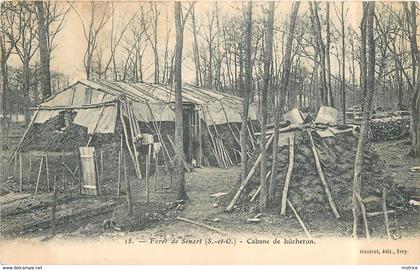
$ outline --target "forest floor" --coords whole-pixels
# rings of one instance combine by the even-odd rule
[[[161,183],[160,188],[151,192],[150,203],[145,204],[144,181],[132,181],[134,208],[134,218],[127,218],[127,203],[124,195],[119,199],[115,193],[115,185],[103,186],[108,193],[98,197],[77,196],[78,190],[77,183],[73,180],[66,191],[60,189],[57,205],[55,239],[77,239],[89,237],[93,239],[133,239],[133,241],[148,241],[152,238],[197,238],[217,234],[206,228],[178,220],[178,216],[225,231],[229,235],[269,235],[273,237],[304,237],[303,231],[295,217],[290,211],[283,218],[276,212],[269,212],[262,215],[259,222],[249,222],[248,218],[254,217],[256,213],[243,212],[236,210],[227,214],[217,198],[209,196],[221,192],[228,192],[238,179],[240,167],[233,167],[228,169],[214,168],[196,168],[190,173],[186,173],[186,183],[190,202],[180,206],[175,202],[174,194],[166,183]],[[1,194],[0,198],[1,214],[0,227],[1,237],[7,239],[26,238],[46,240],[51,238],[51,222],[52,194],[41,189],[38,195],[33,196],[33,183],[27,183],[22,194],[16,190],[19,181],[7,169],[7,162],[11,151],[1,151]],[[407,156],[410,141],[404,140],[377,143],[373,145],[386,164],[386,173],[390,174],[397,185],[404,186],[406,190],[419,195],[420,185],[420,172],[412,172],[409,168],[420,165],[420,160]],[[328,210],[308,216],[301,216],[312,235],[316,237],[351,237],[352,220],[344,217],[338,220]],[[415,207],[409,211],[398,213],[397,217],[399,232],[395,237],[420,236],[419,208]],[[386,238],[383,216],[370,219],[371,237]],[[117,169],[111,168],[106,174],[105,183],[115,183]],[[107,228],[107,221],[115,221],[115,228]],[[58,171],[58,167],[51,170]]]

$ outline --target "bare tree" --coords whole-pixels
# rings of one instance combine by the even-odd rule
[[[282,75],[281,80],[280,90],[276,92],[276,105],[273,119],[275,128],[273,141],[276,142],[278,141],[279,131],[279,123],[283,113],[283,109],[285,100],[285,95],[288,88],[290,77],[290,72],[292,61],[291,62],[292,44],[296,26],[297,16],[299,10],[300,2],[293,3],[292,11],[290,15],[289,29],[287,39],[284,56],[283,65],[283,71]],[[271,173],[270,184],[270,190],[269,194],[271,202],[274,198],[274,188],[277,175],[278,159],[278,147],[277,143],[273,143],[273,149],[272,160],[273,160]]]
[[[352,201],[353,207],[353,237],[357,237],[357,233],[359,221],[359,208],[358,199],[360,196],[362,180],[363,162],[363,155],[365,143],[367,139],[367,132],[369,127],[369,123],[375,86],[375,43],[373,30],[374,28],[374,17],[375,1],[363,3],[365,6],[363,14],[362,24],[366,22],[366,31],[368,46],[367,77],[366,94],[363,106],[362,124],[361,125],[354,166],[353,191]],[[366,78],[361,78],[362,82]],[[367,236],[369,233],[367,230]],[[363,31],[362,27],[361,31]]]
[[[251,44],[252,36],[252,4],[253,4],[250,0],[247,4],[246,15],[245,42],[245,81],[244,94],[242,104],[242,123],[240,133],[241,159],[241,180],[244,181],[247,176],[247,134],[248,116],[249,106],[250,94],[252,90],[252,64],[251,60],[252,54]]]
[[[151,45],[153,51],[154,57],[154,82],[159,84],[160,80],[160,68],[159,64],[158,39],[158,24],[160,13],[160,11],[157,6],[157,4],[154,0],[154,2],[149,2],[150,6],[150,22],[151,30],[152,34],[151,34],[146,30],[145,29],[145,33]],[[146,17],[144,13],[144,10],[142,9],[143,16],[141,17],[145,20]],[[145,21],[141,24],[145,27],[148,23]]]
[[[83,32],[87,46],[86,50],[85,50],[83,62],[87,79],[92,77],[92,61],[96,50],[98,45],[98,37],[104,27],[112,16],[107,12],[108,8],[108,4],[99,2],[91,1],[90,4],[90,15],[88,21],[82,17],[78,9],[74,5],[69,2],[76,13],[82,25]],[[101,12],[98,14],[97,12]]]
[[[188,200],[189,198],[186,191],[185,182],[183,160],[183,155],[184,151],[183,146],[183,132],[182,87],[182,63],[183,41],[183,36],[185,23],[192,8],[194,3],[189,6],[187,13],[183,16],[181,2],[177,1],[175,3],[175,14],[176,36],[175,61],[175,142],[176,148],[175,169],[175,173],[177,196],[178,200]]]
[[[266,142],[265,135],[266,137],[266,127],[268,114],[267,107],[267,92],[270,82],[273,45],[274,17],[274,2],[270,2],[269,7],[267,22],[266,37],[265,52],[264,65],[264,72],[263,85],[261,91],[260,105],[261,111],[261,136],[260,140],[261,162],[261,167],[260,180],[261,184],[260,197],[260,210],[266,209],[267,205],[267,182],[266,178],[267,170],[267,154],[265,146]],[[271,187],[270,191],[274,194],[274,186]]]

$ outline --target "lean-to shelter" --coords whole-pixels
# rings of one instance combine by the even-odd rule
[[[174,146],[175,117],[174,110],[175,91],[171,86],[143,83],[135,83],[85,79],[77,82],[53,96],[34,109],[32,121],[19,146],[23,151],[30,150],[43,150],[62,151],[59,146],[68,150],[82,146],[94,146],[100,142],[99,138],[105,136],[113,136],[117,141],[121,140],[128,149],[134,156],[137,150],[141,156],[141,145],[150,144],[160,147],[169,160],[173,159]],[[226,167],[238,163],[240,158],[239,135],[241,124],[242,98],[236,96],[204,89],[193,85],[184,84],[182,92],[183,104],[184,138],[184,149],[186,162],[195,162],[199,165],[217,166]],[[249,124],[247,128],[251,139],[253,136],[254,125],[257,119],[257,108],[256,104],[251,104],[249,112]],[[78,140],[67,144],[63,140],[65,134],[71,131],[72,139],[77,136]],[[252,138],[248,143],[251,152],[254,144]],[[57,137],[55,142],[49,142],[48,137]]]

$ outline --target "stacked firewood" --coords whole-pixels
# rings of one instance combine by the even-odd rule
[[[372,119],[369,123],[369,127],[368,136],[369,140],[373,142],[393,140],[407,138],[410,134],[410,116],[389,116],[391,117]]]

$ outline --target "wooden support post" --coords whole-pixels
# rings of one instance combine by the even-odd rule
[[[100,152],[100,159],[101,167],[100,176],[100,180],[101,184],[103,182],[104,172],[104,160],[103,151],[101,147]]]
[[[79,169],[78,170],[78,180],[79,190],[79,194],[81,195],[83,194],[82,181],[82,171],[81,160],[77,159],[77,165]]]
[[[47,191],[50,192],[50,182],[49,167],[48,157],[49,156],[45,155],[45,159],[46,175],[46,179]]]
[[[132,204],[131,190],[129,176],[128,178],[127,173],[126,160],[124,156],[123,157],[123,164],[124,174],[124,178],[126,185],[127,197],[128,207],[128,211],[131,216],[132,214],[132,209],[133,211]]]
[[[198,163],[198,166],[203,166],[203,153],[202,136],[202,124],[198,114],[198,127],[199,145]]]
[[[307,228],[302,220],[298,214],[296,210],[292,204],[290,200],[287,199],[287,202],[289,206],[293,212],[299,223],[307,236],[307,237],[311,238],[311,236]]]
[[[362,199],[358,193],[355,193],[355,197],[356,197],[358,203],[361,210],[362,215],[364,223],[366,236],[367,239],[370,239],[370,235],[369,231],[367,218],[366,211],[364,204]]]
[[[28,182],[31,183],[31,178],[32,162],[32,156],[30,151],[29,154],[29,162],[28,177]]]
[[[122,103],[120,102],[119,110],[120,112],[120,120],[122,124],[127,148],[134,165],[137,176],[138,177],[140,178],[139,168],[138,167],[138,163],[135,161],[137,160],[130,145],[128,138],[128,133],[126,124],[123,116],[122,107]],[[128,106],[127,103],[126,106]]]
[[[382,204],[383,211],[384,213],[385,223],[388,239],[391,239],[391,237],[389,225],[389,221],[387,212],[386,199],[386,187],[383,187]]]
[[[156,181],[157,172],[159,164],[159,154],[157,153],[156,152],[155,168],[153,179],[154,190],[156,193],[157,187],[157,179]]]
[[[256,170],[256,169],[261,161],[261,155],[260,153],[255,163],[249,172],[246,178],[247,179],[243,179],[241,185],[239,189],[228,206],[227,205],[226,211],[231,211],[239,198],[245,187],[249,181],[253,176]],[[267,142],[265,147],[267,150],[273,141],[274,136],[271,136],[269,140]]]
[[[18,165],[18,161],[19,157],[18,153],[16,153],[14,159],[15,163],[14,161],[14,165],[13,174],[14,178],[17,178]]]
[[[94,159],[96,175],[96,188],[97,196],[101,195],[100,194],[100,184],[101,186],[99,174],[98,163],[96,154],[96,150],[94,153]]]
[[[56,216],[57,198],[56,184],[57,182],[57,176],[55,176],[53,182],[53,199],[52,210],[51,227],[51,234],[54,235],[55,235],[56,231]]]
[[[150,169],[151,151],[151,144],[149,144],[148,147],[148,153],[146,157],[146,179],[145,183],[146,187],[146,202],[149,203],[149,198],[150,194],[149,187],[149,175]]]
[[[118,168],[117,166],[118,175],[117,192],[118,198],[120,198],[121,184],[121,151],[119,151],[118,156]]]
[[[60,169],[61,169],[61,180],[64,188],[64,192],[68,191],[67,190],[67,183],[64,173],[64,151],[62,151],[61,156],[61,163],[62,165]]]
[[[312,135],[310,130],[307,130],[308,135],[310,139],[313,154],[315,159],[315,163],[318,171],[319,176],[325,191],[331,208],[336,218],[340,218],[340,216],[336,208],[335,204],[333,200],[327,183],[324,176],[322,169],[314,142]]]
[[[292,131],[289,136],[289,164],[286,177],[285,182],[283,189],[281,201],[281,211],[280,213],[283,217],[286,213],[287,195],[288,193],[289,185],[293,170],[294,166],[294,134]]]
[[[20,180],[19,185],[19,189],[21,193],[23,190],[23,173],[22,169],[23,171],[22,160],[22,155],[19,151],[18,156],[19,154],[19,182]]]
[[[34,195],[34,199],[35,197],[35,196],[38,190],[39,183],[42,170],[43,160],[44,162],[44,158],[42,155],[41,157],[38,173],[36,184]]]

